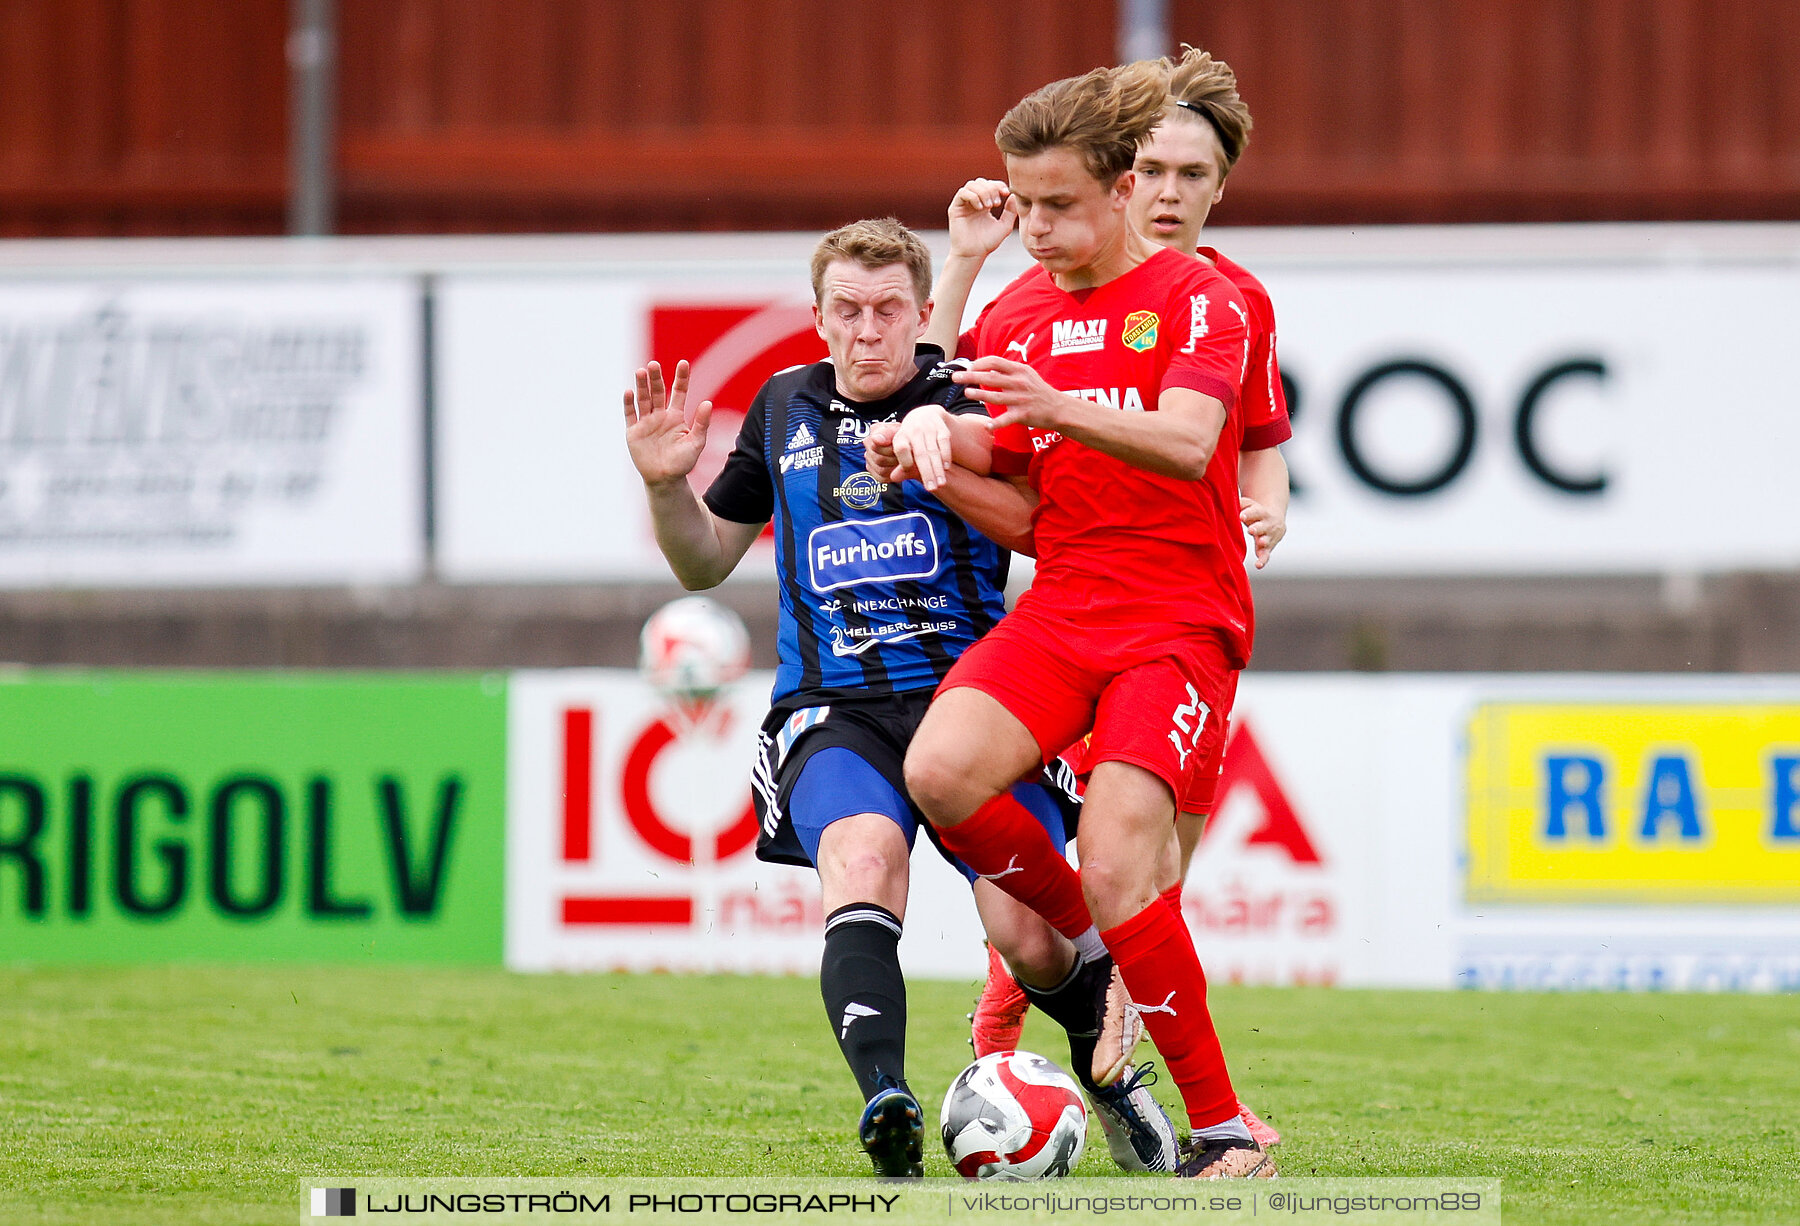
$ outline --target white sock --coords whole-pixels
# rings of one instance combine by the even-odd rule
[[[1081,962],[1096,962],[1108,955],[1096,924],[1091,925],[1088,929],[1073,940]]]
[[[1240,1116],[1234,1115],[1215,1125],[1193,1129],[1193,1134],[1197,1137],[1209,1140],[1218,1140],[1233,1138],[1248,1141],[1253,1140],[1247,1126]]]

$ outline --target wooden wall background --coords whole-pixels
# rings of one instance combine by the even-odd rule
[[[969,175],[997,170],[991,128],[1008,104],[1038,84],[1112,59],[1114,9],[1096,0],[903,0],[883,6],[809,0],[339,0],[339,228],[346,232],[816,228],[881,210],[934,227],[953,188]],[[1790,0],[1170,0],[1173,31],[1234,63],[1258,125],[1218,218],[1231,223],[1800,218],[1800,5]],[[287,0],[0,0],[0,235],[279,233],[287,204]]]

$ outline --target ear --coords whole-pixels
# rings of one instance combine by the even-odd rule
[[[1135,169],[1127,169],[1115,181],[1111,190],[1112,203],[1114,208],[1123,208],[1129,201],[1135,188],[1136,174]]]
[[[822,309],[816,300],[812,308],[815,330],[822,339],[826,339],[826,335],[823,326],[823,318]]]

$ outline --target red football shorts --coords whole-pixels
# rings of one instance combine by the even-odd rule
[[[1102,761],[1131,762],[1164,780],[1182,809],[1203,799],[1209,807],[1217,786],[1227,717],[1236,687],[1236,674],[1218,637],[1209,631],[1164,627],[1084,627],[1036,612],[1023,603],[961,656],[941,684],[940,691],[963,687],[977,689],[996,699],[1030,731],[1046,763],[1090,732],[1080,768],[1084,774]]]
[[[1211,815],[1222,775],[1224,747],[1229,743],[1230,713],[1235,708],[1235,697],[1241,673],[1234,671],[1229,677],[1225,719],[1219,720],[1219,736],[1203,738],[1202,747],[1208,753],[1192,778],[1188,792],[1178,800],[1177,812]],[[1058,755],[1083,785],[1091,769],[1090,737],[1085,736]]]

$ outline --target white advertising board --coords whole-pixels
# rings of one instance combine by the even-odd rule
[[[405,582],[420,577],[424,560],[420,294],[412,277],[342,279],[8,281],[0,284],[0,584],[15,586]]]
[[[823,918],[817,877],[810,869],[760,862],[754,855],[757,828],[750,800],[750,771],[772,674],[752,674],[697,723],[671,706],[628,670],[516,672],[509,689],[506,963],[522,970],[655,970],[817,973]],[[969,888],[921,837],[916,848],[901,956],[909,973],[929,977],[975,977],[986,964]]]
[[[1360,231],[1219,233],[1214,240],[1261,275],[1276,302],[1282,363],[1292,385],[1296,435],[1284,449],[1297,483],[1289,530],[1271,574],[1687,571],[1800,566],[1800,531],[1787,472],[1800,449],[1800,390],[1785,373],[1786,339],[1800,313],[1800,261],[1697,249],[1694,228],[1588,227],[1606,258],[1581,252],[1582,227]],[[759,253],[661,273],[643,263],[536,274],[449,273],[440,280],[441,567],[450,580],[662,577],[619,431],[619,404],[635,367],[650,357],[694,360],[698,393],[720,400],[712,445],[723,452],[755,387],[777,368],[821,355],[807,309],[806,241],[797,236],[782,261]],[[981,279],[966,319],[1024,265],[1010,244]],[[1700,500],[1730,490],[1733,530],[1721,533]]]
[[[1212,981],[1414,987],[1800,990],[1800,678],[1249,676],[1240,693],[1218,806],[1186,884],[1183,910]],[[518,970],[659,969],[816,973],[822,918],[816,881],[810,871],[756,861],[748,773],[769,677],[748,678],[708,721],[684,721],[628,671],[516,673],[510,693],[506,960]],[[985,963],[967,886],[920,840],[901,956],[916,976],[979,979]]]

